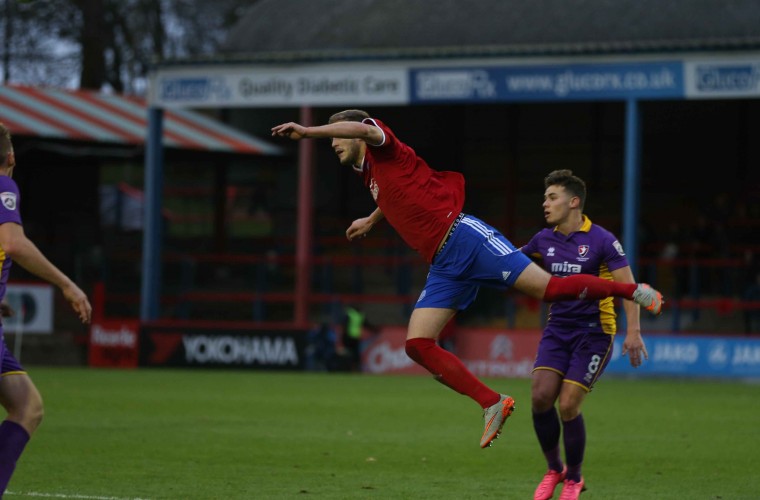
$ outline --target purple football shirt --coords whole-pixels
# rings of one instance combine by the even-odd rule
[[[0,224],[10,222],[22,225],[19,209],[20,200],[19,191],[15,181],[9,177],[4,175],[0,175]],[[0,262],[2,263],[0,267],[0,300],[4,299],[11,265],[11,259],[7,256],[2,248],[0,248]]]
[[[611,272],[629,265],[622,246],[614,235],[600,226],[594,224],[585,216],[581,229],[566,236],[554,228],[547,228],[538,232],[521,250],[533,258],[538,258],[543,268],[553,275],[562,277],[577,274],[589,274],[612,280]],[[616,330],[616,315],[612,296],[601,300],[589,301],[567,301],[550,303],[548,324],[560,326],[600,329],[606,333],[613,334]]]

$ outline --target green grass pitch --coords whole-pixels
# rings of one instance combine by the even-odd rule
[[[492,448],[481,450],[478,445],[483,423],[478,405],[427,377],[255,372],[251,371],[142,369],[131,371],[93,369],[28,367],[46,402],[46,417],[19,463],[5,498],[176,499],[490,499],[528,499],[546,469],[531,425],[529,380],[487,379],[492,388],[514,395],[518,407]],[[588,436],[584,473],[588,488],[583,499],[760,499],[760,384],[654,379],[605,379],[601,380],[583,407]]]

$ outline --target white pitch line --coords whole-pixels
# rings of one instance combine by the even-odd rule
[[[9,495],[33,497],[54,498],[85,500],[149,500],[144,498],[100,496],[73,494],[52,493],[30,492],[15,492],[6,490],[4,495]]]

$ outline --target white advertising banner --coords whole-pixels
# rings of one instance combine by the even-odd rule
[[[685,79],[685,93],[687,98],[711,99],[734,98],[757,98],[760,94],[760,57],[752,59],[737,59],[723,58],[719,60],[687,60],[684,65]]]
[[[13,284],[7,286],[5,300],[14,311],[13,316],[2,318],[3,331],[7,333],[25,333],[50,334],[53,330],[53,310],[54,306],[53,297],[54,290],[50,284]]]
[[[332,105],[353,106],[377,104],[387,105],[406,104],[409,100],[407,69],[398,66],[341,64],[292,67],[254,66],[166,68],[151,76],[149,101],[152,106],[163,107],[185,106],[198,108],[207,107],[284,107],[306,105]]]
[[[166,66],[150,75],[149,102],[154,107],[260,107],[402,105],[426,103],[585,100],[638,98],[708,99],[753,98],[760,97],[760,53],[738,56],[727,55],[719,58],[697,55],[680,58],[657,59],[625,58],[508,59],[490,60],[462,59],[442,60],[308,63],[285,65],[257,64]]]

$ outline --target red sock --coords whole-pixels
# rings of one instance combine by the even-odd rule
[[[632,295],[638,284],[622,283],[599,278],[595,276],[584,274],[578,274],[565,277],[552,276],[546,288],[543,301],[552,302],[566,300],[597,300],[612,296],[628,299],[632,299]]]
[[[409,357],[432,373],[437,380],[458,392],[468,396],[479,403],[484,409],[497,403],[500,399],[500,395],[488,387],[472,374],[457,357],[437,345],[434,339],[424,338],[414,338],[406,341],[406,352]]]

